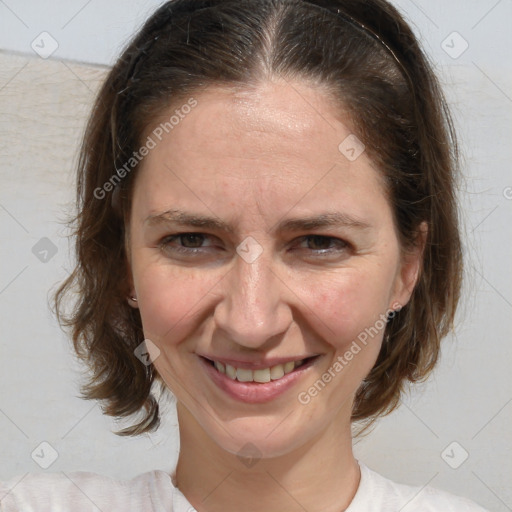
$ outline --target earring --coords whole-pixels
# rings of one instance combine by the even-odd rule
[[[130,298],[133,302],[137,302],[137,298],[135,297],[130,297]]]

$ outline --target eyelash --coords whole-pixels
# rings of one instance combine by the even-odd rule
[[[171,249],[176,252],[189,255],[195,255],[202,252],[205,247],[189,247],[177,246],[171,247],[170,244],[174,241],[178,239],[182,242],[184,237],[192,235],[196,237],[213,238],[212,236],[203,233],[195,232],[185,232],[182,233],[166,236],[158,243],[158,247],[163,251]],[[319,235],[305,235],[297,239],[302,242],[313,239],[324,241],[328,240],[342,247],[339,250],[342,251],[351,248],[350,244],[344,240],[334,237]],[[310,249],[320,255],[329,255],[338,250],[335,249],[327,248],[329,249]]]

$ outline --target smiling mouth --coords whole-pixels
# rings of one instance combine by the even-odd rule
[[[288,362],[270,367],[253,370],[245,368],[239,368],[203,357],[203,359],[213,367],[220,373],[232,380],[242,382],[267,383],[273,381],[277,381],[281,379],[286,375],[294,371],[307,365],[319,356],[313,356],[301,360]]]

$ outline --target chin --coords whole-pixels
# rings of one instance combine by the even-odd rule
[[[249,422],[240,422],[240,428],[231,431],[232,436],[228,435],[224,432],[220,433],[214,440],[221,449],[242,459],[247,458],[251,460],[273,458],[286,455],[295,450],[306,442],[307,438],[306,434],[302,432],[292,433],[287,427],[279,432],[273,432],[269,435],[267,431],[263,432],[257,425],[251,425],[259,420],[254,419]]]
[[[202,419],[202,431],[223,450],[240,458],[247,457],[252,460],[284,456],[306,445],[320,435],[328,426],[332,419],[324,417],[320,422],[313,421],[315,415],[308,411],[307,415],[301,415],[299,410],[284,414],[264,416],[239,416],[228,421],[219,419],[214,420],[210,417]]]

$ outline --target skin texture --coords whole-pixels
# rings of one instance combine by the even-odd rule
[[[383,336],[383,329],[307,404],[300,403],[297,396],[314,384],[347,350],[361,332],[374,325],[385,312],[407,303],[417,279],[421,250],[404,254],[400,249],[390,207],[380,177],[365,153],[351,162],[337,148],[351,132],[349,122],[321,90],[300,81],[266,81],[250,89],[210,88],[194,96],[199,104],[148,153],[136,178],[127,245],[134,308],[139,306],[145,335],[162,351],[153,364],[177,399],[181,446],[176,474],[178,486],[198,511],[245,510],[332,512],[346,509],[358,488],[360,473],[351,449],[350,413],[355,392],[377,359]],[[319,354],[313,366],[285,393],[264,404],[246,404],[228,396],[209,379],[199,363],[198,353],[259,361],[275,357],[300,358]],[[274,227],[283,220],[313,216],[328,212],[342,212],[368,224],[367,229],[343,226],[277,232]],[[147,221],[171,208],[212,217],[230,224],[233,232]],[[256,240],[263,252],[250,264],[238,255],[235,249],[249,236]],[[167,236],[191,232],[205,234],[188,241],[178,238],[160,244]],[[258,457],[251,464],[239,455],[250,455],[255,445]],[[314,239],[312,234],[344,240]],[[184,246],[197,253],[179,253]]]

